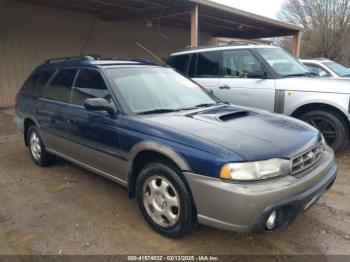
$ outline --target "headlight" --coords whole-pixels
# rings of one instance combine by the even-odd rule
[[[253,162],[237,163],[233,163],[227,164],[223,166],[220,172],[220,177],[223,179],[241,181],[251,181],[262,180],[280,176],[288,175],[290,172],[290,161],[283,159],[270,159],[272,160]]]

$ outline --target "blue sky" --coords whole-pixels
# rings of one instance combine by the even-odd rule
[[[209,0],[211,1],[223,4],[230,6],[250,12],[272,18],[276,19],[279,11],[282,5],[285,0]]]

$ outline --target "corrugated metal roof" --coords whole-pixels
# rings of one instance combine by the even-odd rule
[[[229,7],[206,0],[103,0],[20,0],[30,3],[96,14],[101,20],[126,21],[143,21],[150,24],[170,26],[189,29],[190,27],[190,13],[193,6],[198,4],[199,8],[199,27],[200,31],[205,32],[217,37],[231,37],[251,39],[254,38],[263,38],[280,36],[293,35],[302,29],[301,27],[250,13],[236,8]]]

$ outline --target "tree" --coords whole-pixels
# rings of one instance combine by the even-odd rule
[[[349,41],[350,37],[350,0],[286,0],[286,2],[283,6],[280,15],[281,18],[295,24],[302,25],[305,31],[304,30],[301,46],[301,57],[326,57],[330,59],[335,60],[341,63],[349,63],[350,57],[350,45]]]

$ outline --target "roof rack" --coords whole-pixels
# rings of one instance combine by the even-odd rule
[[[192,50],[201,49],[214,47],[216,46],[188,46],[184,49],[188,50]]]
[[[147,59],[138,59],[122,58],[118,58],[114,57],[110,58],[101,57],[100,55],[83,55],[79,56],[73,56],[67,57],[55,58],[49,59],[45,61],[45,64],[48,64],[56,62],[66,62],[74,60],[84,60],[89,61],[104,60],[108,60],[124,62],[136,62],[146,64],[154,64],[153,62]]]
[[[87,60],[89,61],[98,60],[102,57],[99,55],[79,55],[81,56],[76,56],[64,57],[54,58],[46,60],[45,63],[48,64],[55,62],[65,62],[75,60]]]
[[[147,59],[137,58],[119,58],[113,57],[111,58],[101,58],[98,60],[112,60],[121,61],[130,62],[128,61],[132,62],[136,62],[148,64],[154,64],[153,62]]]
[[[230,46],[237,46],[252,45],[258,45],[258,44],[252,41],[236,40],[232,40],[234,41],[231,41],[227,44]]]
[[[319,57],[321,58],[315,58],[315,60],[330,60],[330,59],[323,57]]]
[[[233,46],[239,46],[254,45],[258,45],[258,44],[253,42],[241,40],[237,41],[234,40],[226,44],[217,45],[209,46],[189,46],[184,49],[187,50],[194,50],[201,49],[214,48],[218,47]]]

